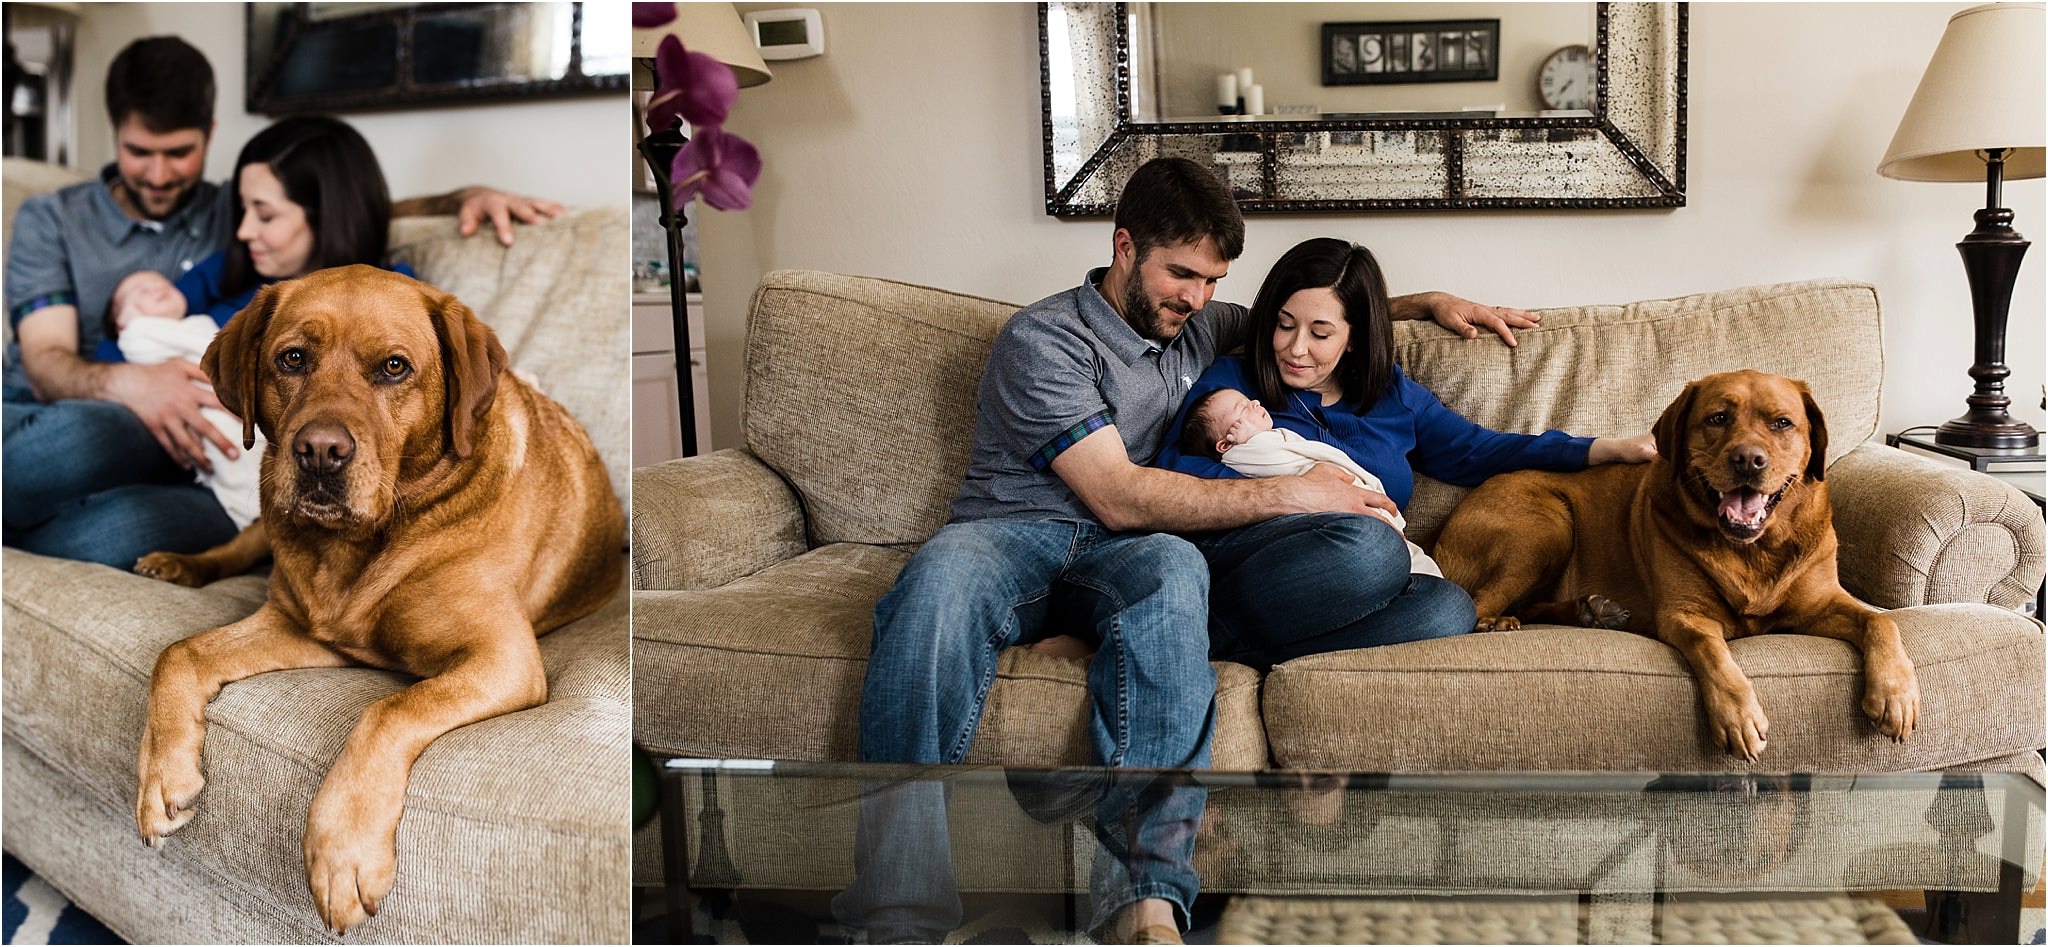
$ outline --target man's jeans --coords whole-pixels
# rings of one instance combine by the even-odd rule
[[[195,484],[191,472],[176,465],[132,412],[115,403],[86,400],[37,403],[23,392],[9,391],[4,402],[4,443],[0,443],[0,484],[5,484],[0,509],[5,544],[48,556],[97,562],[126,570],[141,556],[151,551],[199,552],[233,538],[235,527],[211,492]]]
[[[1215,704],[1210,653],[1262,667],[1304,654],[1467,633],[1475,625],[1472,604],[1457,587],[1429,576],[1409,576],[1406,546],[1397,532],[1376,518],[1313,513],[1185,540],[1168,535],[1111,533],[1093,524],[1006,521],[946,525],[914,556],[880,604],[861,704],[859,757],[866,762],[958,764],[967,756],[1003,648],[1070,631],[1102,639],[1089,666],[1093,763],[1109,766],[1201,769],[1207,765]],[[867,928],[869,941],[940,940],[960,922],[960,907],[951,867],[943,783],[925,781],[878,788],[863,800],[856,843],[854,883],[833,902],[838,917]],[[1093,873],[1093,929],[1135,900],[1163,897],[1178,908],[1183,926],[1199,883],[1190,861],[1205,790],[1134,779],[1110,781],[1096,807],[1097,834],[1103,845]]]

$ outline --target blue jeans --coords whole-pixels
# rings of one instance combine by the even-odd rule
[[[1247,664],[1263,672],[1280,663],[1302,656],[1465,634],[1473,630],[1477,619],[1472,600],[1460,587],[1436,576],[1409,573],[1411,561],[1402,534],[1380,519],[1362,515],[1323,513],[1284,516],[1238,529],[1190,537],[1208,560],[1212,593],[1209,626],[1214,658]]]
[[[1049,614],[1072,621],[1101,640],[1088,672],[1093,763],[1113,767],[1206,768],[1216,683],[1207,658],[1207,568],[1193,544],[1172,535],[1115,533],[1093,524],[1049,522],[980,522],[947,525],[920,549],[879,604],[860,713],[861,761],[956,764],[965,760],[1003,649],[1067,629],[1046,627]],[[868,930],[869,941],[940,940],[960,922],[960,905],[951,868],[943,783],[914,782],[865,794],[857,833],[854,883],[834,901],[835,914]],[[1194,833],[1206,795],[1198,786],[1156,785],[1149,776],[1108,782],[1095,803],[1097,833],[1104,846],[1091,886],[1095,927],[1138,899],[1163,898],[1178,906],[1184,919],[1199,884],[1192,867]]]
[[[126,570],[141,556],[152,551],[199,552],[234,537],[235,527],[210,490],[196,485],[191,472],[177,466],[133,413],[120,404],[88,400],[63,400],[44,405],[17,391],[9,391],[4,402],[4,442],[0,442],[0,513],[6,545],[49,556],[96,562]]]
[[[1208,656],[1268,667],[1297,656],[1467,633],[1477,621],[1471,601],[1459,587],[1432,576],[1410,575],[1408,553],[1399,533],[1375,517],[1308,513],[1184,540],[1161,534],[1115,534],[1089,524],[1017,522],[949,524],[918,552],[880,603],[861,707],[861,760],[873,762],[960,763],[967,754],[1002,648],[1070,630],[1101,638],[1089,672],[1094,760],[1099,765],[1167,768],[1207,766],[1215,684]],[[939,940],[959,923],[960,908],[950,863],[944,786],[933,781],[878,787],[863,800],[856,846],[856,880],[833,904],[839,917],[867,927],[871,943],[899,939]],[[1109,781],[1095,807],[1099,850],[1092,881],[1094,927],[1136,899],[1162,897],[1178,907],[1183,924],[1199,883],[1191,867],[1194,834],[1207,793],[1197,785],[1138,777]],[[1067,620],[1049,629],[1048,614]]]

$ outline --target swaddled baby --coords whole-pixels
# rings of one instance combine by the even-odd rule
[[[208,315],[185,315],[186,299],[169,279],[155,271],[138,271],[119,281],[110,306],[122,358],[134,364],[156,364],[183,358],[197,365],[220,326]],[[229,460],[212,442],[200,439],[213,470],[197,472],[197,481],[210,489],[239,531],[255,520],[259,512],[260,463],[265,443],[259,431],[254,447]],[[232,442],[239,442],[244,431],[241,421],[223,410],[202,407],[203,416]]]
[[[1266,408],[1234,388],[1220,388],[1204,397],[1189,408],[1187,425],[1200,432],[1200,440],[1208,454],[1245,477],[1260,478],[1304,474],[1318,463],[1331,463],[1350,473],[1356,485],[1384,494],[1384,483],[1336,446],[1304,437],[1295,432],[1275,427]],[[1438,566],[1417,544],[1406,542],[1411,558],[1411,572],[1442,577]],[[1376,509],[1371,511],[1405,534],[1406,522],[1400,514]]]

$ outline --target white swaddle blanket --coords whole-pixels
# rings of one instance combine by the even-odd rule
[[[1291,430],[1275,428],[1254,435],[1244,443],[1234,446],[1223,454],[1221,459],[1226,466],[1247,477],[1262,478],[1303,474],[1317,463],[1331,463],[1349,472],[1358,486],[1384,494],[1383,484],[1377,477],[1357,464],[1342,450],[1334,445],[1309,439]],[[1440,568],[1418,545],[1405,540],[1406,521],[1400,514],[1373,510],[1402,533],[1411,557],[1411,572],[1443,577]]]
[[[157,364],[181,358],[197,364],[219,327],[208,315],[193,315],[180,319],[147,317],[133,318],[119,334],[117,344],[125,360],[137,364]],[[231,461],[211,442],[202,443],[213,469],[211,473],[198,472],[197,481],[210,488],[239,531],[255,520],[260,512],[260,461],[266,442],[259,430],[254,447],[243,451],[239,457]],[[201,414],[231,441],[239,444],[244,433],[241,421],[225,411],[204,407]]]

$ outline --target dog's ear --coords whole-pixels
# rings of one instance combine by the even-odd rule
[[[201,366],[213,383],[216,396],[224,409],[243,419],[243,449],[253,449],[260,401],[257,391],[263,360],[263,342],[270,322],[284,294],[284,284],[273,284],[259,289],[249,305],[235,314],[210,343],[202,357]]]
[[[488,411],[498,387],[498,377],[509,362],[507,354],[493,331],[479,320],[467,306],[449,294],[429,294],[428,306],[440,345],[445,386],[444,425],[448,435],[448,445],[459,458],[467,458],[473,450],[476,427]]]
[[[1654,426],[1653,431],[1655,443],[1659,457],[1671,463],[1675,476],[1681,476],[1685,468],[1683,454],[1688,439],[1691,409],[1698,387],[1697,382],[1689,382],[1677,398],[1667,407]]]
[[[1805,476],[1814,481],[1824,480],[1828,439],[1824,417],[1808,386],[1803,382],[1795,382],[1803,401],[1809,428],[1810,454]]]

